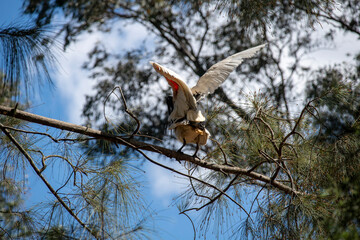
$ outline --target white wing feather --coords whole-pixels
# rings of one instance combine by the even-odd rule
[[[165,78],[174,82],[179,86],[176,96],[173,96],[174,104],[174,108],[172,112],[169,117],[169,121],[176,121],[182,118],[186,117],[187,120],[197,122],[201,122],[205,121],[205,117],[202,114],[200,110],[197,110],[197,106],[196,101],[192,94],[191,90],[185,82],[179,75],[163,66],[157,63],[150,61],[150,63],[154,68],[157,72],[164,76]]]
[[[185,82],[185,80],[179,75],[173,71],[155,62],[151,61],[148,62],[153,66],[153,67],[156,71],[165,77],[169,78],[174,81],[178,82],[180,81],[185,88],[189,88]]]
[[[243,62],[244,59],[252,57],[252,56],[267,44],[263,44],[258,46],[257,46],[235,54],[217,63],[210,67],[207,71],[199,80],[196,85],[191,90],[194,95],[199,94],[204,95],[213,93],[228,77],[231,72],[239,65]]]

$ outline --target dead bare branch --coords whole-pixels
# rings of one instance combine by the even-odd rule
[[[210,201],[206,203],[200,207],[196,208],[192,208],[184,210],[180,213],[183,213],[194,210],[198,211],[209,205],[213,203],[223,195],[225,195],[225,192],[232,186],[234,182],[239,176],[239,174],[235,176],[229,183],[218,195],[213,198],[205,197]],[[251,218],[248,212],[239,204],[236,205],[240,206],[243,211]],[[236,200],[232,200],[233,202]]]
[[[126,100],[123,93],[122,88],[119,86],[115,86],[112,91],[109,93],[104,102],[104,107],[103,105],[104,111],[104,116],[107,122],[109,122],[106,116],[105,111],[105,107],[106,103],[109,98],[111,94],[113,94],[120,100],[119,96],[115,93],[113,92],[117,89],[118,89],[121,95],[121,99],[123,103],[125,110],[125,112],[131,116],[137,123],[137,126],[133,133],[132,132],[131,137],[137,134],[139,131],[141,124],[139,120],[129,109],[127,105]]]

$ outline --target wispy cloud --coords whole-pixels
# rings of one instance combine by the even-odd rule
[[[180,176],[175,173],[171,172],[168,170],[160,167],[153,164],[146,164],[145,170],[147,174],[146,175],[150,184],[151,192],[155,199],[161,202],[164,207],[166,207],[170,205],[174,197],[183,192],[187,186],[188,182],[185,178]],[[184,171],[183,167],[177,162],[173,161],[174,162],[166,162],[166,165],[179,171]]]

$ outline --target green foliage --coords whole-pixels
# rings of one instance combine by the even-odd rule
[[[326,95],[326,98],[321,101],[318,108],[316,123],[318,126],[322,126],[320,138],[325,138],[329,140],[333,140],[354,130],[353,126],[355,121],[360,117],[359,107],[360,99],[360,76],[355,70],[355,66],[336,66],[319,69],[308,82],[307,93],[307,98],[310,99],[318,98]]]
[[[327,232],[330,239],[359,239],[360,233],[359,211],[360,207],[359,195],[360,193],[360,169],[359,164],[360,150],[359,132],[350,134],[348,133],[339,140],[335,145],[336,147],[334,156],[330,159],[335,162],[337,171],[331,174],[329,185],[324,193],[324,196],[332,198],[332,211],[330,215],[324,218],[323,223],[325,231]]]
[[[20,238],[25,238],[31,236],[34,232],[37,227],[36,223],[34,220],[34,216],[32,212],[23,209],[23,201],[22,197],[23,193],[23,184],[15,182],[14,180],[5,178],[2,175],[0,183],[0,237],[5,239]]]
[[[347,178],[340,182],[335,183],[332,187],[329,188],[326,194],[331,196],[335,196],[333,206],[333,210],[329,217],[325,218],[323,223],[330,239],[359,239],[360,233],[360,223],[359,221],[360,217],[359,213],[360,207],[360,187],[359,174],[357,173],[351,177]]]
[[[44,233],[43,238],[44,239],[49,240],[66,239],[64,240],[76,239],[72,237],[71,237],[67,231],[63,226],[54,226]]]
[[[29,92],[29,88],[34,87],[37,79],[40,87],[43,79],[51,84],[51,81],[49,71],[54,69],[53,63],[56,62],[55,56],[56,44],[51,48],[48,43],[52,37],[49,27],[41,26],[15,26],[1,27],[0,32],[0,39],[2,62],[1,60],[2,81],[3,83],[0,87],[0,94],[4,95],[8,94],[6,90],[8,85],[11,90],[14,89],[17,96],[21,93],[19,88],[25,89],[27,95]]]
[[[249,114],[253,120],[247,123],[240,119],[232,119],[230,126],[222,117],[223,109],[218,112],[212,112],[210,124],[220,131],[219,136],[226,136],[221,141],[221,148],[214,147],[213,151],[209,151],[205,159],[212,162],[245,168],[261,173],[300,191],[303,195],[292,196],[283,192],[275,191],[270,184],[261,184],[246,176],[235,177],[223,173],[210,171],[197,173],[194,167],[195,176],[199,175],[201,179],[223,189],[228,189],[230,182],[234,181],[227,192],[241,204],[251,201],[251,209],[249,214],[240,213],[231,200],[223,195],[214,203],[205,208],[197,229],[204,234],[216,226],[218,234],[234,224],[238,226],[231,229],[232,235],[235,239],[246,237],[252,239],[306,239],[334,237],[334,239],[342,239],[337,235],[333,235],[337,230],[339,234],[355,236],[359,227],[355,210],[358,206],[356,199],[358,182],[353,180],[350,185],[347,179],[358,177],[360,172],[359,139],[355,129],[339,137],[335,142],[321,141],[317,119],[318,107],[334,104],[334,97],[343,94],[341,98],[349,99],[352,93],[341,88],[333,88],[320,97],[307,103],[294,119],[287,119],[285,114],[279,111],[264,94],[258,94],[249,100]],[[206,206],[209,199],[215,199],[219,193],[211,187],[194,182],[186,193],[179,200],[180,211],[187,211],[192,208],[198,210]],[[341,220],[332,221],[348,214],[347,211],[355,214]],[[346,221],[340,228],[339,221]],[[234,216],[243,216],[241,221]],[[332,183],[341,184],[333,188]],[[337,191],[341,191],[343,195],[338,196]],[[344,186],[348,187],[348,191],[344,190]],[[350,192],[350,196],[345,195]]]

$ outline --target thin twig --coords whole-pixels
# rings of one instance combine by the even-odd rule
[[[56,191],[56,193],[57,193],[68,184],[68,183],[72,177],[72,174],[76,175],[75,174],[75,172],[71,172],[68,178],[63,185],[59,187]]]
[[[75,142],[81,140],[78,138],[58,138],[60,139],[55,138],[51,135],[47,133],[35,131],[32,131],[20,129],[8,126],[3,126],[7,129],[15,131],[29,134],[40,135],[46,136],[50,138],[53,141],[57,143],[62,142],[71,141]],[[95,138],[83,138],[85,139],[80,139],[83,141],[93,140]]]
[[[196,196],[208,199],[209,200],[211,200],[211,198],[205,195],[203,195],[199,194],[194,186],[193,181],[193,179],[191,178],[189,178],[191,188],[192,188]],[[188,175],[192,175],[193,174],[189,172],[192,170],[188,170]]]
[[[268,163],[268,160],[264,160],[266,161],[262,161],[258,163],[254,166],[248,170],[249,173],[253,171],[264,163]]]
[[[139,134],[135,134],[135,136],[147,138],[153,139],[160,142],[163,142],[163,140],[156,137],[147,135]]]
[[[315,98],[315,99],[310,100],[302,110],[300,114],[300,115],[295,123],[295,124],[291,131],[284,137],[282,141],[279,145],[278,149],[279,151],[279,155],[281,155],[282,149],[286,142],[289,137],[295,134],[297,134],[296,129],[299,125],[304,116],[305,112],[306,112],[308,107],[311,106],[311,103],[319,98]]]
[[[259,117],[255,117],[254,120],[259,120],[261,122],[269,129],[271,135],[270,139],[267,135],[267,137],[271,143],[277,153],[279,153],[279,149],[276,145],[274,141],[275,141],[274,136],[275,135],[273,130],[270,125],[261,118]],[[261,133],[260,129],[258,127],[259,132]]]
[[[281,167],[279,164],[275,171],[271,177],[271,182],[273,182],[276,178],[281,168]]]
[[[132,136],[136,135],[139,131],[141,125],[139,119],[131,112],[127,106],[126,100],[124,96],[123,92],[120,86],[117,86],[112,89],[112,90],[107,96],[104,102],[103,108],[104,116],[104,117],[107,122],[109,122],[109,121],[106,116],[105,111],[105,107],[106,103],[108,100],[111,94],[113,94],[120,100],[119,96],[113,92],[117,89],[118,89],[121,95],[121,99],[123,103],[125,110],[125,112],[131,116],[137,123],[137,126],[133,133],[130,135]]]
[[[222,153],[224,158],[224,162],[226,162],[223,164],[230,166],[234,166],[232,165],[231,165],[228,163],[226,155],[224,151],[221,146],[221,145],[216,139],[212,138],[210,138],[211,140],[215,142]]]
[[[234,181],[238,178],[239,174],[232,179],[224,190],[219,191],[219,194],[213,198],[210,198],[210,201],[200,207],[196,208],[192,208],[184,210],[180,213],[183,213],[194,210],[198,211],[211,204],[221,197],[223,195],[227,196],[230,200],[237,204],[248,216],[251,220],[251,218],[248,212],[238,203],[234,200],[228,196],[227,195],[225,192],[233,185]],[[208,196],[207,198],[209,198]]]
[[[4,233],[8,235],[9,239],[13,239],[11,236],[5,229],[0,226],[0,230]],[[2,234],[2,236],[3,236],[3,235]]]
[[[285,162],[280,159],[276,161],[276,160],[271,157],[265,152],[261,150],[259,150],[259,153],[270,162],[274,162],[276,163],[278,167],[275,172],[273,176],[271,178],[273,181],[277,176],[278,174],[280,169],[282,169],[288,176],[290,180],[291,184],[291,188],[293,189],[293,179],[291,175],[289,170],[285,164]]]
[[[267,184],[268,183],[264,184],[260,190],[258,192],[254,199],[254,200],[251,205],[249,212],[251,214],[252,209],[254,204],[261,192],[267,185]]]
[[[262,122],[269,130],[271,135],[271,139],[273,140],[274,139],[274,135],[275,135],[273,130],[268,123],[263,120],[262,118],[258,117],[254,117],[254,120],[258,120]]]
[[[32,158],[27,152],[18,142],[4,126],[4,125],[0,123],[0,127],[1,129],[4,133],[18,149],[28,161],[31,166],[36,173],[44,183],[50,191],[57,199],[60,203],[76,221],[85,229],[92,235],[97,239],[98,239],[98,237],[97,233],[88,228],[85,223],[82,222],[79,218],[72,210],[63,200],[57,193],[50,184],[41,173],[38,168],[37,168],[35,163]]]
[[[115,87],[118,88],[120,92],[123,102],[125,108],[125,112],[129,114],[137,123],[137,127],[136,128],[132,134],[131,136],[132,136],[136,135],[139,131],[141,124],[138,118],[128,109],[125,97],[124,96],[122,89],[120,86]]]
[[[185,212],[182,212],[178,214],[182,214],[186,216],[190,221],[192,225],[193,229],[194,236],[194,240],[196,240],[196,229],[194,224],[192,220]]]

